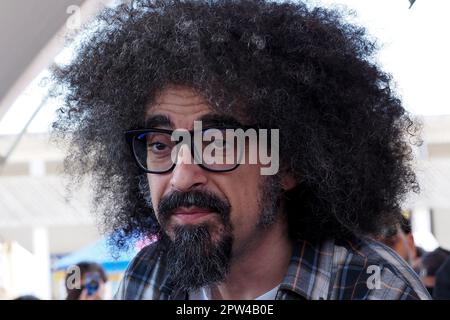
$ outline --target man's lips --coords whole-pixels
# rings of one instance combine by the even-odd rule
[[[185,223],[191,223],[201,219],[202,218],[210,214],[214,213],[215,212],[208,209],[195,207],[191,207],[187,208],[183,207],[175,210],[172,214],[174,218],[180,222]]]

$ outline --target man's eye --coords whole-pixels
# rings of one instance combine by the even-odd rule
[[[162,153],[168,150],[169,149],[167,145],[163,143],[157,142],[153,142],[155,143],[151,143],[148,145],[151,152],[158,153]]]

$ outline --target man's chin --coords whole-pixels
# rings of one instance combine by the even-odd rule
[[[171,222],[165,229],[166,234],[169,236],[170,240],[174,242],[176,239],[176,234],[182,231],[191,232],[195,232],[199,228],[206,228],[210,240],[212,244],[216,244],[223,240],[225,228],[221,222],[217,220],[213,214],[209,214],[195,221],[180,221],[175,217],[171,218]]]
[[[228,272],[231,255],[232,239],[231,235],[223,234],[217,242],[213,240],[206,224],[193,225],[179,225],[174,228],[168,250],[168,263],[170,270],[172,280],[183,290],[193,290],[203,286],[222,281]]]

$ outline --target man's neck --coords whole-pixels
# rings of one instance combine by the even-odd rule
[[[276,223],[265,230],[258,232],[260,234],[244,248],[241,253],[233,258],[230,270],[226,280],[212,289],[212,299],[239,300],[245,300],[254,299],[274,288],[281,283],[286,274],[292,253],[292,242],[288,239],[287,225],[285,219],[279,219]]]

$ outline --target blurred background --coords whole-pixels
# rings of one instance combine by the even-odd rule
[[[55,111],[61,102],[49,97],[48,67],[53,63],[68,63],[73,55],[76,42],[66,42],[66,34],[76,34],[79,27],[106,6],[114,6],[122,1],[94,0],[1,0],[0,5],[0,266],[0,299],[12,299],[26,295],[32,295],[41,299],[66,299],[65,278],[67,268],[82,261],[94,262],[102,266],[107,275],[105,298],[112,297],[128,263],[143,244],[136,244],[118,257],[112,257],[106,245],[107,240],[98,233],[90,204],[89,187],[83,186],[68,199],[62,172],[62,162],[65,150],[60,149],[48,139]],[[415,149],[416,159],[415,164],[422,190],[419,195],[411,195],[404,204],[404,215],[410,225],[415,244],[425,254],[438,248],[447,253],[450,248],[450,103],[448,93],[450,68],[449,21],[450,1],[444,0],[310,0],[311,5],[346,7],[355,11],[354,21],[365,26],[382,46],[376,61],[392,74],[405,107],[423,123],[423,144]]]

